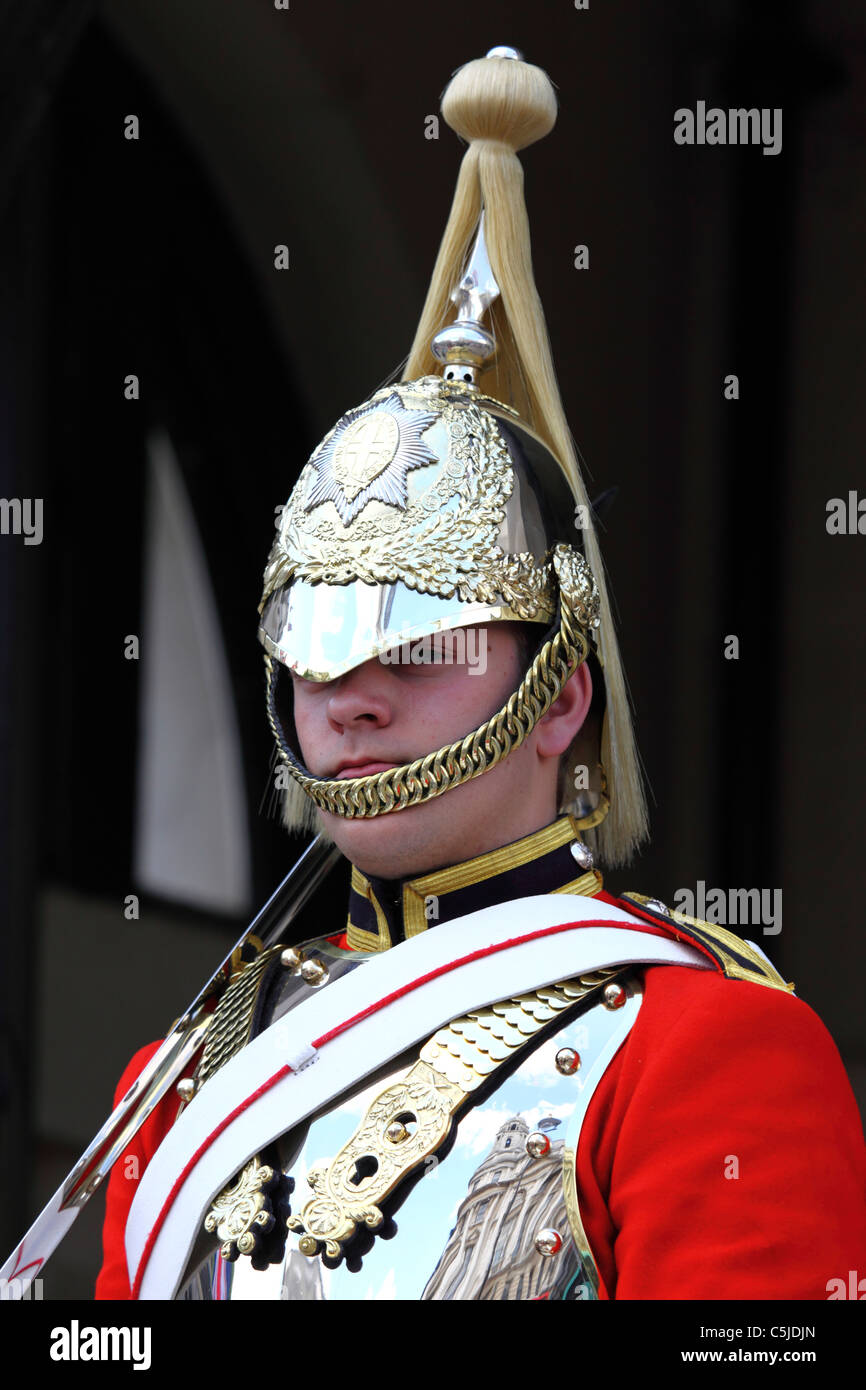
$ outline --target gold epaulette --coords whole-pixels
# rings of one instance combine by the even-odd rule
[[[691,942],[703,948],[716,962],[726,977],[751,982],[793,994],[795,987],[793,983],[787,983],[775,969],[752,945],[722,926],[698,919],[668,908],[657,899],[634,892],[620,894],[623,904],[638,906],[643,914],[669,930],[674,926],[683,928],[682,932],[673,931],[677,940]]]
[[[251,960],[244,960],[240,955],[232,956],[229,982],[216,1007],[211,1027],[195,1074],[196,1090],[250,1041],[251,1027],[260,989],[267,967],[285,948],[279,944],[265,951],[257,938],[251,938],[258,954]]]

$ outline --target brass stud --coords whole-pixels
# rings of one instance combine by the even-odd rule
[[[193,1097],[196,1091],[196,1082],[191,1078],[183,1078],[176,1084],[176,1092],[180,1099],[185,1103],[189,1102]]]
[[[577,1072],[581,1065],[581,1059],[576,1050],[566,1047],[561,1049],[556,1053],[555,1062],[556,1067],[559,1072],[564,1075],[572,1075]]]
[[[533,1131],[527,1137],[525,1143],[526,1150],[529,1155],[534,1158],[541,1158],[546,1156],[550,1151],[551,1145],[549,1137],[547,1134],[541,1131]]]
[[[615,983],[610,983],[605,988],[603,992],[603,1003],[606,1008],[610,1010],[615,1010],[621,1008],[626,1002],[626,992],[622,985]]]
[[[390,1143],[395,1144],[403,1142],[410,1137],[409,1131],[405,1125],[399,1120],[395,1120],[388,1125],[385,1132],[386,1137]]]
[[[300,971],[301,976],[307,984],[313,986],[320,985],[328,979],[328,972],[327,968],[322,961],[315,959],[308,959],[302,965]]]
[[[549,1257],[556,1255],[562,1248],[562,1238],[559,1232],[553,1228],[543,1228],[535,1237],[535,1248],[542,1256]]]
[[[303,953],[295,948],[288,948],[281,953],[280,960],[280,964],[284,967],[292,971],[297,971],[301,966],[305,958]]]

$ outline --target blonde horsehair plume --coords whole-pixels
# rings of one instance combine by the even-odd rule
[[[318,816],[315,804],[296,781],[287,774],[274,748],[272,753],[271,774],[271,786],[278,772],[283,780],[277,783],[280,800],[280,819],[284,828],[291,834],[302,834],[306,832],[319,833],[327,842],[332,839],[323,822]]]
[[[586,555],[600,589],[602,614],[599,643],[606,684],[607,704],[601,755],[607,774],[611,805],[605,821],[583,835],[603,863],[614,865],[627,862],[648,832],[647,808],[626,688],[598,542],[556,378],[543,309],[534,283],[529,227],[523,192],[523,169],[516,153],[548,134],[556,122],[557,104],[551,81],[541,69],[513,58],[489,57],[470,62],[456,73],[443,97],[441,112],[449,126],[470,145],[460,166],[455,195],[403,380],[407,381],[440,371],[430,349],[432,339],[454,313],[451,297],[473,243],[482,206],[485,213],[485,236],[490,264],[501,293],[490,324],[498,345],[494,367],[479,377],[479,388],[515,407],[526,424],[544,440],[560,464],[589,524],[583,532]],[[569,780],[575,760],[573,747],[567,762]]]

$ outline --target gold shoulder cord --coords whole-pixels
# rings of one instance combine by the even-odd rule
[[[261,950],[254,960],[248,963],[240,962],[214,1012],[214,1016],[195,1076],[196,1090],[202,1085],[223,1065],[246,1045],[249,1040],[255,1006],[265,971],[270,962],[285,949],[281,944],[266,950]]]
[[[634,892],[620,894],[624,902],[634,902],[669,930],[672,922],[684,927],[684,938],[704,946],[721,967],[726,977],[751,982],[790,993],[794,993],[795,985],[785,981],[778,971],[747,942],[722,926],[710,923],[667,908],[656,899]]]

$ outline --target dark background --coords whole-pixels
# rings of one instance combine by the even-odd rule
[[[782,888],[782,933],[757,940],[832,1030],[861,1101],[866,1091],[861,873],[864,536],[826,533],[827,501],[866,484],[863,460],[866,179],[866,13],[844,3],[694,3],[477,3],[455,9],[325,0],[277,11],[268,0],[95,3],[33,0],[0,8],[0,493],[44,499],[44,543],[0,535],[0,910],[3,932],[0,998],[0,1257],[16,1242],[109,1110],[113,1085],[134,1049],[165,1031],[299,852],[268,812],[270,752],[255,615],[275,514],[312,449],[338,416],[396,373],[409,348],[453,192],[462,147],[443,122],[438,141],[423,134],[452,71],[496,44],[512,44],[551,75],[562,101],[557,129],[523,156],[536,271],[569,420],[595,492],[620,485],[603,540],[651,794],[652,846],[605,884],[673,899],[678,887]],[[230,904],[209,893],[161,891],[136,871],[136,808],[143,757],[142,661],[124,659],[124,639],[143,630],[152,431],[168,437],[205,561],[235,722],[239,822],[249,859]],[[706,104],[783,108],[783,149],[675,146],[673,111]],[[88,1297],[98,1264],[99,1202],[94,1202],[48,1266],[45,1298]],[[315,906],[313,927],[341,923],[346,877],[339,873]],[[180,791],[166,833],[183,839],[198,810]],[[590,270],[572,269],[576,244],[589,245]],[[274,270],[274,245],[289,246],[290,270]],[[723,399],[726,374],[739,375],[740,400]],[[140,376],[140,400],[123,398],[127,373]],[[723,659],[728,634],[740,638],[739,660]],[[140,139],[123,138],[127,115],[139,117]],[[126,895],[139,895],[139,919],[124,916]]]

